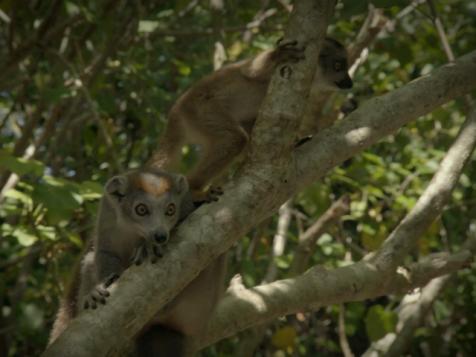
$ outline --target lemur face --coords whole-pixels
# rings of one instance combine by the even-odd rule
[[[179,221],[182,196],[189,189],[185,178],[181,175],[176,175],[154,170],[132,172],[114,177],[106,184],[106,191],[114,204],[118,218],[118,224],[132,227],[141,237],[152,240],[159,245],[167,242],[172,229]]]
[[[314,82],[318,90],[327,91],[334,91],[352,88],[353,84],[348,72],[347,52],[343,45],[331,38],[326,38],[321,50],[319,58],[319,63]]]

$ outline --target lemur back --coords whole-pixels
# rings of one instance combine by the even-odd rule
[[[253,58],[226,66],[200,80],[186,91],[171,108],[164,134],[159,142],[159,149],[149,162],[150,166],[171,169],[175,168],[180,159],[181,149],[184,144],[200,144],[201,154],[198,162],[188,176],[190,187],[194,193],[200,192],[232,162],[234,158],[242,152],[248,141],[261,104],[266,93],[274,69],[281,63],[302,60],[304,51],[295,42],[279,44],[276,49],[262,52]],[[353,83],[348,74],[347,54],[343,45],[333,39],[327,37],[322,48],[312,86],[322,91],[332,91],[351,88]]]

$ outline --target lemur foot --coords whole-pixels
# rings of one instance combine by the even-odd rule
[[[281,37],[281,39],[277,41],[277,47],[275,52],[274,50],[274,58],[278,63],[291,62],[298,62],[305,59],[304,50],[305,52],[305,46],[298,46],[298,41],[294,40],[290,41],[291,40],[284,41]]]
[[[193,192],[193,201],[196,207],[198,207],[202,205],[202,204],[214,202],[218,201],[220,196],[223,194],[223,189],[219,186],[210,186],[210,188],[206,191],[197,191]]]
[[[106,299],[110,296],[110,292],[106,289],[115,282],[119,278],[119,274],[114,273],[109,276],[101,283],[94,287],[92,291],[85,297],[83,305],[84,310],[89,308],[94,309],[98,308],[98,304],[106,305]]]

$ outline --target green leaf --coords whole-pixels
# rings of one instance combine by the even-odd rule
[[[278,329],[273,335],[271,341],[273,346],[280,349],[285,349],[294,347],[296,340],[297,335],[296,330],[293,326],[288,325]]]
[[[343,0],[341,3],[343,4],[343,7],[341,11],[341,15],[344,19],[345,18],[361,14],[366,13],[368,8],[368,1]]]
[[[80,9],[77,5],[70,1],[66,1],[65,4],[66,11],[69,15],[74,16],[72,15],[77,15],[80,13]]]
[[[93,200],[101,198],[103,193],[103,186],[96,182],[90,181],[83,181],[79,186],[79,193],[83,198],[85,200]]]
[[[148,33],[152,32],[159,26],[159,22],[158,21],[142,20],[143,21],[139,21],[138,28],[138,32],[141,33]]]
[[[43,164],[37,160],[20,158],[15,157],[4,150],[0,150],[0,167],[5,168],[19,175],[32,174],[36,176],[40,176],[43,175],[45,168]]]
[[[290,265],[290,263],[288,257],[284,256],[278,256],[280,257],[276,257],[275,260],[276,266],[281,269],[288,269]]]
[[[21,324],[31,330],[37,330],[43,325],[44,321],[44,309],[40,308],[35,304],[30,304],[23,305],[22,310],[22,315]]]
[[[24,204],[31,209],[32,205],[32,200],[30,196],[22,192],[15,189],[11,189],[7,191],[6,191],[4,195],[6,197],[19,201]]]
[[[365,321],[366,328],[367,334],[371,341],[376,341],[385,336],[387,333],[394,332],[398,321],[398,317],[396,313],[389,311],[385,310],[381,305],[375,305],[370,308],[366,316]]]
[[[51,103],[54,103],[68,96],[70,93],[69,89],[65,87],[61,86],[62,87],[48,87],[44,88],[43,92],[43,96],[45,100]]]
[[[57,240],[58,236],[57,238],[56,232],[54,227],[48,226],[38,225],[36,228],[38,231],[41,237],[42,238],[54,241],[55,240]]]
[[[38,240],[38,237],[32,234],[22,227],[17,227],[12,233],[13,236],[18,239],[19,244],[25,247],[31,246],[34,243]]]
[[[66,183],[65,181],[50,177],[45,177],[44,181],[35,186],[33,194],[34,201],[43,204],[47,212],[48,220],[50,224],[56,224],[61,221],[70,219],[75,209],[80,207],[81,202],[73,184]]]

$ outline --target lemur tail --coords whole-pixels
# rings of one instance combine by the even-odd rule
[[[182,138],[183,132],[178,118],[170,116],[165,131],[159,142],[159,148],[153,155],[151,159],[147,162],[146,166],[168,170],[172,170],[176,169],[180,159],[182,144]]]

